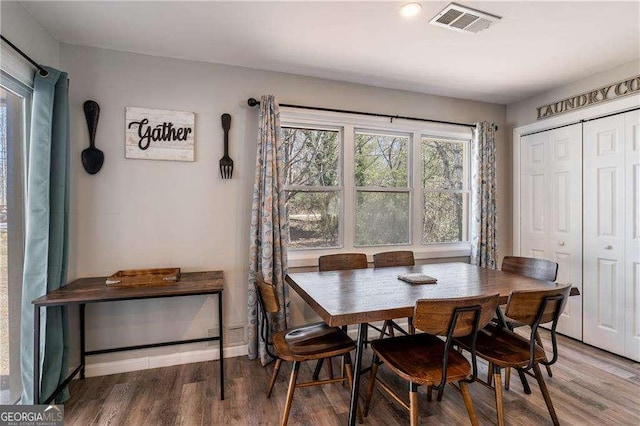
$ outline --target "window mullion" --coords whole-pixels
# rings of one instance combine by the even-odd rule
[[[350,250],[354,247],[355,235],[355,214],[356,208],[355,173],[355,143],[354,126],[346,124],[343,128],[342,165],[342,184],[344,189],[342,199],[342,219],[341,235],[343,243],[343,247]]]

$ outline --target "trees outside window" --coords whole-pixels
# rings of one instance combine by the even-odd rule
[[[343,124],[338,119],[333,125],[285,125],[282,130],[284,145],[285,171],[285,191],[290,224],[292,249],[330,249],[397,245],[412,246],[468,242],[469,214],[469,140],[461,140],[458,133],[450,138],[426,136],[421,130],[405,125],[393,130],[394,124],[386,130],[356,127],[354,119]]]

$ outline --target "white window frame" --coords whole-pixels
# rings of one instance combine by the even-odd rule
[[[340,233],[343,242],[340,247],[328,248],[290,249],[288,257],[290,267],[310,267],[317,266],[318,256],[346,252],[358,252],[367,254],[370,263],[374,253],[390,250],[397,246],[399,250],[413,250],[416,259],[438,259],[470,256],[471,247],[469,241],[462,242],[422,244],[422,205],[415,200],[416,194],[422,195],[420,146],[423,137],[447,140],[465,141],[469,142],[469,153],[472,133],[469,127],[417,121],[399,120],[392,121],[388,118],[364,116],[363,115],[299,109],[288,107],[281,107],[281,126],[333,130],[342,129],[341,170],[342,197]],[[355,246],[355,210],[356,194],[354,178],[354,137],[356,129],[386,133],[399,133],[411,135],[410,160],[410,170],[411,210],[410,214],[411,244],[402,245],[368,246]]]
[[[466,207],[463,212],[463,233],[467,238],[464,242],[470,242],[471,220],[471,172],[470,174],[471,165],[470,161],[471,143],[470,139],[459,139],[428,135],[422,135],[420,143],[420,148],[424,140],[428,140],[439,141],[449,143],[464,143],[463,158],[463,163],[467,166],[463,168],[463,187],[461,190],[451,189],[429,189],[422,187],[422,182],[420,182],[421,197],[420,201],[421,213],[421,220],[424,220],[425,211],[422,208],[422,201],[427,193],[435,193],[466,194],[466,199],[462,199]],[[420,243],[427,246],[445,244],[441,242],[434,242],[422,243],[422,235],[420,235]],[[419,169],[420,181],[422,176],[422,169]],[[422,225],[420,231],[422,233]]]
[[[414,226],[413,213],[413,208],[414,198],[412,180],[413,182],[413,163],[412,159],[414,150],[413,133],[394,131],[387,131],[373,130],[369,128],[355,127],[353,130],[354,135],[360,133],[387,136],[394,136],[407,137],[409,140],[408,144],[407,173],[407,188],[396,187],[364,186],[356,186],[354,177],[353,185],[354,189],[353,200],[354,209],[352,214],[354,215],[353,240],[353,247],[358,249],[363,248],[380,248],[379,251],[386,250],[385,247],[404,247],[413,245],[413,230]],[[384,192],[391,193],[407,193],[409,196],[409,222],[407,239],[408,243],[368,245],[367,244],[359,245],[356,242],[356,234],[355,217],[357,209],[357,198],[358,192],[380,193]],[[354,165],[355,163],[355,138],[351,149],[354,153]]]
[[[285,192],[291,191],[308,192],[337,192],[339,208],[338,214],[339,216],[338,221],[339,225],[338,230],[338,245],[334,247],[320,247],[298,248],[289,247],[289,251],[331,250],[338,250],[344,248],[344,219],[345,215],[344,204],[344,179],[343,175],[344,167],[344,161],[343,157],[344,147],[344,128],[337,126],[333,126],[293,123],[288,123],[284,124],[281,119],[281,128],[292,128],[308,130],[331,131],[338,132],[338,168],[337,172],[338,186],[318,186],[296,185],[285,185]]]

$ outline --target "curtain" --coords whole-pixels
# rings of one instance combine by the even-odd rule
[[[35,76],[32,107],[30,141],[27,153],[27,174],[25,244],[22,299],[21,360],[23,385],[22,404],[39,403],[33,400],[33,307],[31,301],[66,284],[68,252],[69,170],[69,135],[68,74],[47,67],[49,74],[44,78],[38,72]],[[41,394],[44,402],[67,376],[68,337],[67,312],[61,307],[49,307],[41,311],[41,335],[45,338],[40,343],[41,363]],[[66,389],[55,398],[57,403],[65,402],[69,395]]]
[[[480,266],[496,269],[498,244],[496,231],[497,219],[496,196],[496,180],[495,123],[485,122],[477,123],[473,132],[472,151],[472,176],[471,195],[472,217],[471,242],[472,242],[471,263]]]
[[[281,134],[279,107],[274,96],[269,95],[261,97],[259,117],[259,131],[253,195],[250,234],[250,255],[248,297],[248,320],[247,335],[249,359],[259,358],[264,366],[270,359],[265,349],[265,342],[260,334],[262,320],[255,290],[255,273],[261,271],[266,281],[276,286],[280,301],[281,311],[274,317],[273,330],[285,329],[290,318],[288,288],[284,280],[287,273],[287,248],[289,241],[289,228],[285,205],[283,145]]]

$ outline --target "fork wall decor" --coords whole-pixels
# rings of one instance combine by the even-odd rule
[[[231,179],[233,171],[233,160],[229,157],[228,152],[229,138],[228,140],[229,131],[231,123],[231,118],[230,114],[224,113],[221,117],[222,126],[224,131],[224,156],[220,160],[220,171],[222,179]]]

